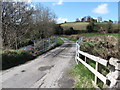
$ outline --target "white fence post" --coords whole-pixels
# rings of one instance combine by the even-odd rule
[[[97,72],[98,70],[98,62],[96,62],[96,67],[95,68]],[[95,76],[95,83],[97,86],[97,76]]]
[[[79,57],[79,52],[78,52],[80,49],[80,43],[82,42],[82,38],[78,38],[80,39],[77,41],[76,42],[76,53],[75,60],[77,65],[78,63],[77,57]]]
[[[77,65],[78,63],[77,56],[78,50],[77,41],[76,43],[76,54],[75,59]]]

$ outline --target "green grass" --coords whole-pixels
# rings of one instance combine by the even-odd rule
[[[58,41],[58,46],[62,45],[64,42],[59,36]]]
[[[75,83],[74,88],[94,88],[93,83],[92,85],[92,81],[94,81],[95,77],[95,75],[87,68],[81,63],[79,61],[79,64],[74,66],[73,67],[70,73],[72,73],[73,77],[74,75]],[[87,62],[89,65],[95,69],[95,62],[91,60],[88,59]],[[103,82],[99,80],[97,81],[100,81],[96,84],[101,88],[103,87]]]
[[[71,72],[73,74],[75,81],[74,89],[75,88],[94,88],[93,84],[92,86],[92,81],[94,78],[94,76],[83,64],[79,63],[79,64],[74,66]],[[94,64],[93,63],[93,65],[94,65]]]

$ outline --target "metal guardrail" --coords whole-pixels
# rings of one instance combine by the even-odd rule
[[[58,39],[57,41],[58,37],[57,36],[53,36],[55,37],[52,37],[44,39],[34,40],[34,45],[29,45],[26,47],[20,49],[24,50],[34,53],[43,52],[51,48],[52,47],[53,47],[58,43]]]

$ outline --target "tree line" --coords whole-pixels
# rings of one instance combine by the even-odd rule
[[[30,4],[23,2],[2,2],[2,38],[3,48],[18,49],[20,47],[21,47],[23,41],[29,39],[34,40],[32,39],[45,38],[52,36],[55,33],[56,17],[55,13],[50,9],[49,8],[44,6],[39,3],[40,4]]]

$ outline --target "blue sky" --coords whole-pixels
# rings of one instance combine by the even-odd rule
[[[46,6],[50,8],[54,11],[58,18],[57,21],[57,23],[61,23],[65,21],[70,22],[72,22],[76,20],[76,18],[80,18],[85,16],[89,16],[88,15],[94,18],[96,18],[100,16],[101,16],[103,21],[105,20],[109,20],[110,19],[114,21],[117,21],[118,19],[118,2],[64,2],[61,0],[57,2],[40,2],[45,6]]]

